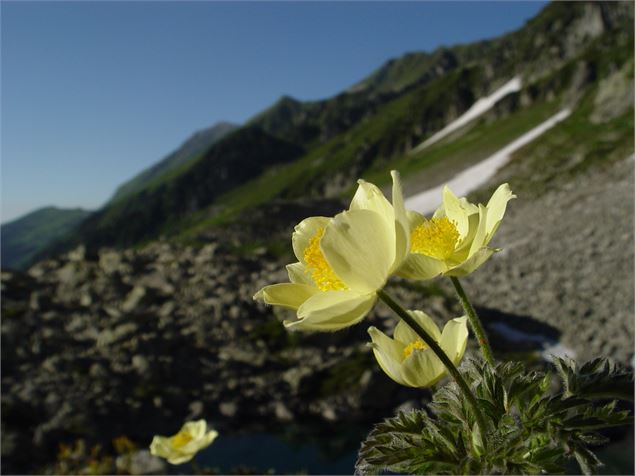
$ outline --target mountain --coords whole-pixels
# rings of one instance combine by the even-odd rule
[[[302,101],[286,96],[233,132],[229,133],[184,165],[157,174],[143,187],[116,194],[118,198],[83,223],[72,240],[60,243],[46,252],[54,254],[80,242],[92,246],[131,246],[163,236],[196,240],[199,235],[218,228],[257,229],[253,221],[276,200],[299,204],[302,200],[345,199],[359,176],[384,184],[391,168],[400,169],[409,192],[434,185],[493,153],[559,111],[570,108],[571,116],[553,129],[548,137],[559,136],[524,161],[541,171],[572,174],[594,164],[624,158],[632,148],[632,102],[633,6],[630,2],[598,3],[554,3],[550,4],[518,30],[495,39],[437,49],[432,52],[411,53],[387,62],[366,78],[336,96],[321,101]],[[499,100],[495,106],[431,146],[422,150],[416,147],[514,77],[519,79],[523,87]],[[535,181],[528,166],[518,172],[528,180],[508,179],[536,191],[545,185]],[[542,163],[562,155],[562,143],[577,162]],[[266,227],[275,219],[270,213],[263,220]],[[262,232],[250,239],[263,240]]]
[[[54,207],[44,207],[5,224],[0,227],[1,243],[1,259],[3,268],[24,269],[32,258],[54,241],[64,237],[75,229],[91,212],[80,209],[62,209]]]
[[[239,127],[237,125],[226,122],[219,122],[213,126],[196,132],[177,149],[157,163],[118,187],[113,196],[110,202],[115,202],[127,196],[130,196],[148,186],[154,180],[161,176],[184,166],[189,162],[195,160],[216,142]]]

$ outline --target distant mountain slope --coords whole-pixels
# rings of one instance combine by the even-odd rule
[[[138,175],[118,187],[111,200],[114,202],[124,197],[129,196],[141,190],[155,179],[174,170],[199,157],[216,142],[239,127],[239,126],[226,122],[219,122],[213,126],[202,130],[195,133],[176,150],[154,165],[138,174]]]
[[[1,244],[1,268],[23,269],[35,255],[56,240],[62,238],[76,228],[91,212],[80,209],[62,209],[54,207],[45,207],[37,210],[8,223],[0,226]]]
[[[212,204],[217,197],[259,175],[271,166],[291,161],[304,153],[302,148],[286,141],[268,135],[259,128],[253,126],[242,128],[224,138],[186,168],[166,178],[154,182],[131,196],[110,204],[92,215],[79,227],[75,239],[94,246],[113,245],[131,245],[140,241],[155,238],[170,231],[171,225],[181,219]]]
[[[633,56],[633,4],[628,2],[609,3],[551,3],[521,29],[495,39],[445,48],[429,53],[413,53],[386,63],[369,77],[340,94],[326,100],[303,102],[286,96],[248,122],[246,126],[222,138],[199,157],[153,180],[143,189],[105,207],[82,225],[72,244],[80,241],[93,246],[130,245],[164,236],[192,236],[201,231],[251,217],[254,207],[266,207],[273,199],[294,200],[346,197],[356,178],[362,176],[380,183],[388,177],[387,170],[399,168],[407,185],[415,181],[419,188],[431,185],[493,153],[566,106],[574,111],[567,123],[579,119],[586,134],[576,142],[584,145],[600,125],[590,120],[582,105],[605,101],[599,91],[611,91],[612,87],[598,87],[616,71],[622,71]],[[514,77],[521,77],[523,88],[503,98],[491,109],[422,152],[412,149],[465,112],[479,99],[491,93]],[[620,127],[618,135],[608,136],[601,146],[608,150],[619,143],[619,150],[628,149],[633,136]],[[577,160],[584,161],[597,146],[586,144]],[[627,74],[621,79],[632,88],[633,77]],[[608,98],[618,105],[624,100]]]

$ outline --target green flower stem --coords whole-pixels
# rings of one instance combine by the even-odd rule
[[[454,379],[461,389],[473,410],[482,435],[486,435],[486,425],[476,400],[469,387],[456,367],[446,354],[433,338],[429,335],[425,329],[419,325],[415,319],[383,290],[379,290],[377,294],[400,318],[404,320],[413,331],[417,333],[430,349],[432,350],[445,366],[448,372]]]
[[[450,278],[454,286],[460,301],[467,315],[482,352],[485,359],[491,366],[495,365],[493,354],[488,339],[481,322],[475,310],[471,304],[458,278],[451,276]]]

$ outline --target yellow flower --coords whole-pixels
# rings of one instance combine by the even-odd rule
[[[390,275],[400,267],[407,255],[409,248],[409,232],[399,175],[393,170],[392,205],[375,185],[361,180],[348,210],[333,217],[309,217],[296,226],[292,238],[293,250],[299,262],[286,265],[290,282],[265,286],[254,297],[268,303],[297,311],[297,320],[284,322],[285,327],[314,331],[333,331],[356,324],[369,312],[377,299],[376,291],[381,289]]]
[[[177,434],[170,437],[160,436],[154,436],[150,448],[151,454],[157,456],[164,458],[171,464],[180,464],[191,460],[196,453],[202,449],[210,445],[218,435],[218,432],[214,430],[207,431],[207,426],[205,420],[199,420],[185,423],[181,429]]]
[[[394,330],[394,338],[389,337],[372,325],[368,330],[372,340],[371,347],[380,366],[389,377],[399,384],[412,387],[427,387],[433,385],[445,375],[446,371],[445,367],[436,355],[404,321],[399,321]],[[466,349],[468,334],[466,316],[450,320],[445,326],[442,333],[432,319],[422,311],[407,311],[418,322],[439,345],[454,364],[458,365]]]
[[[408,211],[408,218],[411,232],[410,241],[410,254],[397,274],[406,278],[421,279],[429,279],[438,275],[461,276],[471,273],[488,259],[498,249],[487,246],[495,233],[505,213],[508,201],[515,197],[507,184],[501,184],[493,194],[486,206],[470,204],[465,198],[458,199],[446,185],[443,191],[443,203],[430,220],[416,212]]]

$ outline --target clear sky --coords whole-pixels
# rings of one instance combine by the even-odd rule
[[[356,83],[389,59],[411,51],[429,51],[438,47],[493,37],[518,28],[542,9],[545,2],[465,2],[351,3],[91,2],[1,2],[1,81],[2,223],[43,206],[98,208],[111,196],[117,186],[174,150],[194,132],[222,120],[242,123],[284,94],[303,100],[327,98]]]

